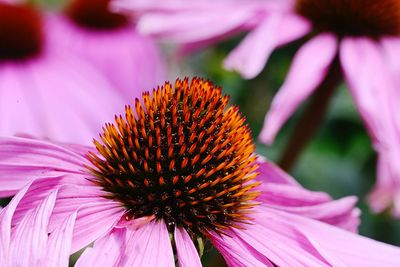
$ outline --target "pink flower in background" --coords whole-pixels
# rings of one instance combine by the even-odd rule
[[[0,139],[0,191],[2,196],[12,195],[21,190],[5,210],[12,214],[11,223],[0,222],[12,229],[20,226],[38,206],[55,200],[55,204],[43,209],[50,216],[47,226],[50,237],[72,217],[76,215],[72,236],[71,254],[93,242],[93,247],[86,248],[75,266],[175,266],[174,253],[180,266],[201,266],[199,254],[203,247],[203,240],[208,240],[221,252],[229,266],[396,266],[400,264],[400,249],[351,233],[357,228],[359,211],[354,209],[355,199],[351,197],[333,201],[327,194],[307,191],[270,162],[256,159],[249,129],[236,107],[226,108],[229,99],[210,83],[195,78],[189,86],[188,80],[177,80],[174,88],[168,83],[152,94],[144,93],[142,102],[136,101],[134,114],[130,107],[126,107],[126,117],[116,117],[115,125],[107,123],[94,148],[14,137]],[[255,173],[258,164],[260,174]]]
[[[129,18],[121,14],[113,13],[108,10],[108,6],[109,0],[72,0],[63,15],[55,15],[51,17],[51,36],[50,40],[53,45],[73,52],[90,62],[108,78],[119,92],[123,93],[124,97],[130,101],[134,101],[135,97],[140,96],[140,92],[147,88],[152,88],[161,82],[165,82],[165,67],[161,52],[153,40],[138,33],[135,28],[134,22],[134,18]]]
[[[181,49],[187,52],[242,32],[249,32],[236,48],[226,57],[224,64],[226,69],[239,71],[246,79],[254,78],[262,71],[270,55],[276,48],[308,35],[309,38],[296,54],[285,81],[275,97],[266,116],[264,126],[259,138],[264,143],[271,144],[279,130],[300,104],[308,98],[321,85],[332,80],[332,76],[344,76],[347,82],[355,104],[368,130],[379,158],[377,170],[378,182],[369,198],[370,204],[374,212],[381,212],[391,207],[393,216],[400,217],[400,138],[399,95],[400,59],[400,0],[367,1],[359,0],[340,1],[328,0],[324,1],[314,0],[237,0],[163,1],[162,6],[156,1],[142,1],[116,0],[114,5],[119,9],[143,14],[138,27],[145,33],[165,38],[183,45]]]
[[[125,101],[110,84],[91,65],[74,55],[49,44],[48,39],[48,20],[31,7],[20,5],[15,5],[0,3],[0,135],[26,134],[54,140],[85,144],[101,129],[95,121],[99,120],[110,121],[116,112],[120,112]]]

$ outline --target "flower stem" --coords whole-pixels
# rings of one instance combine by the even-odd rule
[[[282,154],[279,164],[284,170],[288,171],[293,168],[299,157],[304,149],[311,140],[317,131],[326,114],[331,99],[334,94],[335,90],[342,81],[342,74],[338,57],[337,56],[331,65],[325,78],[317,88],[309,104],[306,108],[295,128],[293,133],[287,145]]]

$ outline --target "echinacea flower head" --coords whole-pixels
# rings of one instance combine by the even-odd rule
[[[114,124],[106,124],[94,148],[18,137],[0,139],[0,196],[15,195],[11,203],[0,212],[0,226],[4,234],[0,236],[0,256],[13,266],[15,250],[25,251],[38,262],[47,262],[46,257],[31,253],[35,244],[31,235],[25,236],[14,233],[26,222],[41,222],[41,232],[48,231],[50,240],[59,236],[59,232],[73,222],[71,254],[93,243],[92,247],[86,248],[75,266],[176,266],[175,260],[181,267],[201,266],[200,258],[205,246],[212,244],[220,251],[229,266],[375,266],[379,264],[396,267],[400,262],[400,249],[362,237],[354,233],[359,222],[359,210],[354,208],[355,198],[351,197],[334,200],[324,193],[307,191],[272,163],[256,156],[249,129],[237,107],[227,107],[228,97],[223,95],[220,88],[207,81],[194,78],[190,84],[188,80],[177,80],[174,85],[167,83],[149,93],[144,93],[141,101],[137,99],[133,109],[127,105],[125,117],[116,116]],[[46,234],[40,248],[46,247]],[[58,252],[65,256],[63,249]]]
[[[154,87],[165,80],[165,63],[161,51],[154,40],[137,32],[136,29],[134,16],[127,16],[119,13],[113,12],[109,9],[110,0],[73,0],[68,3],[63,14],[55,14],[52,17],[52,36],[51,40],[55,45],[67,50],[71,51],[89,62],[96,68],[101,70],[102,74],[111,81],[115,88],[120,93],[132,103],[136,97],[140,97],[142,90]]]
[[[0,135],[7,135],[25,134],[60,141],[66,141],[87,144],[90,138],[101,129],[97,123],[92,123],[98,120],[110,120],[116,112],[120,112],[123,101],[122,97],[100,73],[90,65],[75,55],[51,45],[48,40],[49,30],[47,17],[31,6],[0,2]]]
[[[210,83],[195,79],[190,87],[187,80],[181,81],[177,80],[174,88],[169,84],[154,92],[152,97],[147,92],[143,96],[144,108],[137,99],[135,104],[136,118],[130,106],[126,108],[126,120],[121,116],[116,118],[116,124],[107,124],[101,137],[101,142],[95,141],[97,153],[91,152],[88,157],[94,167],[88,167],[95,178],[93,182],[107,191],[107,197],[123,204],[130,218],[152,217],[165,222],[171,232],[177,226],[182,227],[192,235],[204,233],[209,230],[218,232],[230,226],[234,227],[248,220],[247,212],[255,205],[252,201],[257,197],[258,192],[251,190],[259,183],[251,182],[257,174],[253,172],[257,167],[253,144],[250,131],[237,107],[226,108],[229,100],[228,96],[222,96],[221,88],[216,88]]]
[[[263,1],[255,0],[187,1],[171,0],[158,7],[153,0],[142,3],[126,0],[117,0],[114,5],[122,10],[133,11],[143,14],[138,26],[143,32],[164,38],[182,44],[182,50],[186,52],[203,47],[242,32],[249,32],[234,50],[225,58],[224,65],[226,69],[238,71],[246,79],[255,78],[264,68],[269,57],[274,50],[297,39],[304,37],[305,43],[294,56],[292,65],[282,86],[274,98],[265,119],[264,126],[259,137],[261,142],[271,144],[282,126],[303,101],[315,93],[315,97],[326,98],[318,102],[320,107],[325,107],[337,86],[343,78],[347,81],[354,102],[365,124],[379,157],[377,170],[378,182],[368,201],[374,212],[382,212],[390,207],[395,218],[400,216],[400,170],[398,166],[400,151],[399,135],[400,131],[398,110],[399,102],[400,70],[399,66],[400,44],[400,2],[396,0],[373,1],[351,0],[345,1],[289,0],[281,1],[269,0]],[[230,16],[219,16],[229,11]],[[323,110],[314,112],[322,115]]]

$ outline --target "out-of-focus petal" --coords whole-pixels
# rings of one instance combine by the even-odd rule
[[[106,79],[90,64],[74,55],[65,51],[48,51],[44,55],[25,64],[3,64],[0,69],[0,75],[2,79],[0,83],[0,135],[13,135],[23,133],[27,133],[38,137],[67,142],[75,142],[81,144],[90,144],[91,140],[101,129],[99,122],[111,121],[115,114],[121,113],[126,102],[114,89],[110,82]]]
[[[174,257],[171,245],[168,231],[164,222],[162,221],[154,221],[147,224],[141,228],[135,231],[128,231],[127,234],[126,249],[125,254],[126,258],[120,263],[120,266],[132,267],[153,266],[175,267]]]
[[[144,36],[136,32],[134,25],[127,25],[118,29],[114,29],[103,31],[93,30],[74,24],[71,19],[53,15],[49,17],[48,29],[50,37],[50,43],[55,46],[72,52],[81,58],[85,59],[104,75],[111,83],[115,90],[115,95],[122,95],[126,104],[133,104],[136,97],[140,97],[144,90],[150,90],[162,82],[164,82],[166,77],[164,61],[158,47],[154,41],[149,37]]]
[[[310,22],[298,16],[290,14],[281,14],[272,14],[266,17],[263,22],[258,25],[255,29],[251,31],[241,43],[229,54],[224,63],[224,68],[231,70],[235,70],[242,74],[244,78],[249,79],[253,78],[261,72],[265,65],[271,53],[279,46],[290,42],[303,36],[309,32],[311,28]]]
[[[174,235],[177,252],[178,261],[180,267],[202,267],[198,253],[195,246],[194,246],[193,242],[188,234],[185,229],[179,227],[175,227],[175,231]]]
[[[53,191],[43,202],[38,205],[36,209],[30,211],[15,228],[14,232],[12,236],[10,248],[11,252],[10,257],[11,266],[39,266],[42,264],[47,252],[48,233],[47,228],[50,216],[55,202],[57,191]]]
[[[76,212],[75,212],[69,216],[62,225],[53,232],[49,236],[46,255],[47,255],[44,266],[49,267],[69,267],[69,257],[71,253],[71,249],[72,237],[73,229],[76,217]]]
[[[224,12],[229,12],[230,16],[227,16],[221,21],[221,10],[217,9],[212,10],[209,8],[202,10],[193,10],[172,14],[148,14],[143,16],[140,20],[138,25],[139,31],[146,34],[150,34],[156,36],[163,36],[169,40],[184,43],[202,41],[212,39],[225,34],[239,28],[249,20],[250,20],[252,15],[254,15],[252,8],[245,6],[240,9],[231,5],[226,5]]]
[[[114,229],[103,237],[95,241],[93,248],[90,247],[85,249],[84,253],[80,257],[76,264],[76,267],[85,267],[90,266],[103,267],[122,266],[119,263],[121,258],[124,254],[125,244],[125,239],[126,229]]]
[[[374,148],[378,154],[378,180],[374,191],[370,196],[369,201],[372,209],[376,212],[380,212],[387,208],[393,203],[395,207],[393,210],[394,216],[400,216],[400,202],[398,202],[400,191],[400,166],[398,163],[400,160],[400,131],[399,114],[398,109],[400,105],[400,94],[396,85],[397,84],[391,68],[392,65],[388,63],[381,45],[373,40],[365,38],[346,38],[342,43],[340,53],[341,62],[355,103],[365,123],[373,142]]]
[[[272,143],[277,133],[283,124],[301,103],[312,94],[312,93],[323,80],[333,60],[337,54],[337,38],[333,35],[326,32],[315,37],[303,46],[296,54],[286,79],[284,83],[274,98],[270,109],[265,118],[264,125],[259,137],[263,143]]]

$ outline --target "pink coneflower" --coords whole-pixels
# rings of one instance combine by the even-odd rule
[[[52,17],[52,40],[55,45],[74,52],[81,57],[87,60],[100,70],[125,97],[134,102],[135,96],[140,96],[140,92],[146,88],[152,88],[165,80],[165,68],[161,52],[154,41],[150,38],[140,34],[136,31],[134,23],[134,18],[128,18],[127,16],[109,11],[108,6],[110,0],[74,0],[69,3],[63,15],[57,15]]]
[[[100,119],[109,121],[116,112],[122,112],[120,108],[124,102],[107,81],[93,67],[72,54],[53,46],[48,43],[47,19],[30,6],[0,3],[0,135],[27,134],[54,140],[84,143],[101,129],[93,122]]]
[[[285,0],[281,1],[265,0],[178,1],[180,0],[165,1],[161,7],[153,1],[140,2],[124,0],[117,0],[116,5],[123,9],[136,11],[144,14],[139,26],[143,32],[168,38],[176,42],[184,43],[183,50],[186,51],[206,45],[240,32],[250,31],[243,41],[229,54],[224,63],[225,68],[238,71],[246,78],[253,78],[261,72],[274,49],[307,35],[308,40],[298,51],[284,83],[275,97],[266,118],[260,137],[261,141],[268,144],[272,143],[278,131],[301,103],[315,92],[315,96],[299,125],[281,161],[283,167],[289,169],[304,145],[312,136],[322,118],[331,97],[343,77],[347,80],[354,102],[362,117],[372,139],[374,148],[378,154],[378,183],[369,199],[372,209],[376,212],[380,212],[393,205],[392,214],[400,218],[400,168],[398,162],[400,158],[400,119],[398,109],[400,102],[398,77],[400,77],[399,59],[400,49],[400,1],[396,0],[350,0],[346,1],[328,0]]]
[[[237,107],[227,107],[228,97],[222,95],[221,89],[208,82],[196,78],[192,82],[177,80],[174,87],[168,83],[149,94],[144,92],[142,101],[135,101],[135,112],[127,105],[125,117],[116,116],[115,124],[107,123],[94,148],[19,138],[0,138],[0,185],[2,195],[9,195],[24,187],[21,199],[13,214],[11,227],[18,227],[30,211],[51,194],[57,195],[47,228],[51,234],[72,214],[77,213],[74,227],[71,253],[94,242],[93,247],[86,248],[76,266],[175,266],[175,256],[180,266],[201,266],[200,259],[204,246],[210,242],[219,250],[229,266],[397,266],[400,262],[400,249],[365,238],[351,232],[358,225],[358,210],[353,208],[355,199],[351,197],[333,201],[326,194],[307,191],[271,163],[256,158],[249,128]],[[258,164],[260,173],[256,179]]]

